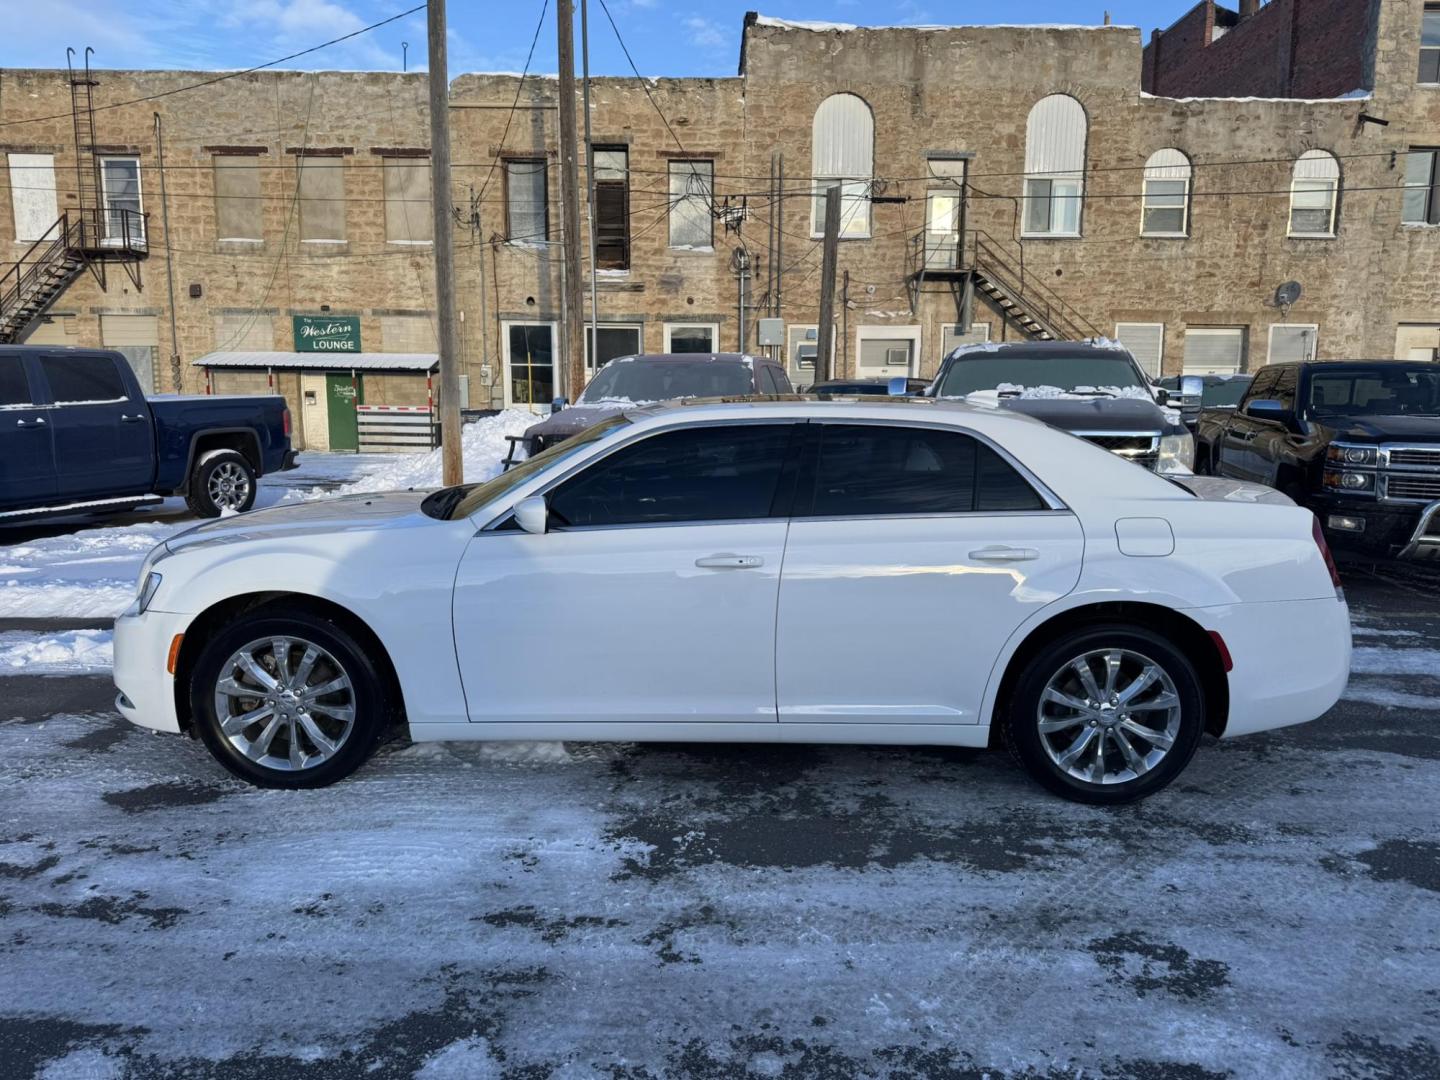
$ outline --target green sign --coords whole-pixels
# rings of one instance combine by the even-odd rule
[[[301,352],[336,352],[357,353],[361,351],[360,320],[356,316],[342,317],[295,315],[293,321],[295,350]]]

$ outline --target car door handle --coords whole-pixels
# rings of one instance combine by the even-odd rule
[[[722,553],[695,559],[695,566],[701,568],[726,569],[738,569],[757,568],[764,565],[764,558],[756,555],[741,555],[726,553]]]
[[[122,423],[135,423],[142,422],[146,419],[143,414],[127,415],[129,414],[121,414],[120,419]]]
[[[1031,561],[1039,558],[1039,550],[1028,548],[995,547],[984,548],[970,552],[970,558],[981,561],[996,562],[1008,562]]]
[[[45,418],[38,418],[33,421],[29,421],[22,419],[17,420],[17,427],[22,428],[32,428],[45,426],[46,422]]]

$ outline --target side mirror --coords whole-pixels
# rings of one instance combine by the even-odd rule
[[[521,500],[514,508],[514,517],[520,528],[528,533],[540,535],[547,533],[548,508],[545,496],[535,495]]]
[[[562,411],[568,404],[568,400],[563,397],[558,397],[552,400],[551,409],[552,414]]]
[[[887,386],[887,392],[889,396],[896,397],[908,396],[908,379],[905,377],[894,377],[889,380]]]
[[[1257,420],[1288,424],[1293,420],[1293,413],[1285,407],[1280,401],[1273,399],[1253,399],[1245,405],[1244,410],[1245,414]]]
[[[1168,406],[1171,401],[1171,393],[1167,388],[1161,387],[1155,387],[1155,393],[1156,403],[1161,406]]]
[[[1180,378],[1180,397],[1188,403],[1192,400],[1197,406],[1203,397],[1204,391],[1204,381],[1200,376],[1190,375]]]

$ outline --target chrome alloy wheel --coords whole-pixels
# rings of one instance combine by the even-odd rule
[[[210,499],[215,506],[221,509],[240,510],[247,502],[251,487],[251,480],[246,470],[234,461],[224,461],[211,472],[207,484],[207,491]]]
[[[215,688],[215,709],[221,731],[231,744],[252,762],[277,770],[303,770],[322,764],[339,752],[354,728],[356,701],[352,680],[336,659],[322,647],[296,637],[273,636],[254,641],[237,650],[221,668]]]
[[[1041,744],[1052,762],[1071,777],[1087,783],[1109,785],[1129,782],[1151,771],[1167,756],[1179,735],[1182,716],[1180,697],[1173,681],[1161,665],[1139,653],[1125,649],[1105,649],[1085,652],[1063,665],[1046,684],[1036,712]]]

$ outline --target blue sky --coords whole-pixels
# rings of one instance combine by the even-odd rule
[[[98,67],[243,68],[318,44],[412,7],[418,0],[8,0],[0,46],[0,67],[56,67],[64,65],[66,45],[95,47]],[[1196,0],[1009,0],[1001,5],[989,0],[771,0],[606,0],[643,75],[734,75],[742,23],[747,7],[775,17],[870,24],[1100,22],[1107,7],[1115,22],[1149,29],[1170,24]],[[451,71],[521,70],[543,0],[450,0]],[[401,69],[403,42],[409,42],[410,70],[424,68],[424,11],[288,66],[308,68]],[[598,74],[630,73],[597,0],[591,0],[592,69]],[[556,70],[553,1],[536,50],[535,71]]]

